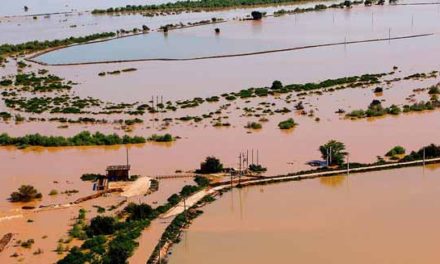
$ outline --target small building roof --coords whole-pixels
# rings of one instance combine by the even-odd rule
[[[106,171],[115,171],[128,170],[126,171],[130,170],[130,165],[112,165],[107,167]]]

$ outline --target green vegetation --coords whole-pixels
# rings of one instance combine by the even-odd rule
[[[408,161],[421,160],[424,158],[428,159],[432,158],[436,158],[440,157],[440,146],[434,144],[430,144],[430,145],[423,147],[417,151],[413,151],[400,160],[401,161]]]
[[[433,110],[440,107],[440,103],[438,100],[436,93],[431,93],[431,100],[427,102],[421,101],[422,102],[417,102],[411,105],[404,105],[402,108],[393,104],[389,107],[383,107],[379,100],[373,100],[370,104],[367,110],[358,109],[346,114],[346,118],[347,117],[354,119],[359,119],[369,117],[376,117],[388,115],[398,115],[402,112],[404,113],[425,111],[428,110]]]
[[[154,134],[148,138],[148,141],[161,142],[171,142],[175,140],[175,139],[172,135],[167,133],[168,134],[160,135]]]
[[[84,240],[87,238],[86,229],[87,226],[85,222],[86,212],[84,209],[80,209],[76,220],[72,227],[69,231],[69,236],[76,238],[80,240]]]
[[[297,125],[293,119],[291,118],[288,119],[284,121],[281,121],[278,125],[279,129],[286,130],[286,129],[290,129]]]
[[[192,11],[220,9],[239,7],[249,7],[263,5],[277,4],[290,3],[295,3],[299,0],[233,0],[202,0],[200,1],[179,1],[172,3],[167,3],[155,5],[127,5],[124,7],[119,7],[104,9],[96,9],[92,11],[92,14],[109,14],[123,12],[148,12],[150,13]]]
[[[389,157],[393,157],[398,155],[402,155],[405,154],[406,151],[404,147],[400,146],[396,146],[394,147],[385,154],[385,156]]]
[[[44,41],[32,41],[20,44],[4,44],[0,45],[0,62],[8,56],[15,54],[19,54],[30,53],[47,49],[59,47],[74,44],[86,43],[87,42],[99,39],[108,38],[116,36],[115,32],[103,32],[105,33],[100,33],[89,35],[82,37],[72,37],[60,40]]]
[[[28,202],[32,201],[36,199],[40,199],[42,198],[42,194],[36,190],[33,186],[29,185],[21,185],[23,186],[19,187],[18,191],[11,193],[10,197],[10,201],[13,202]]]
[[[181,230],[189,225],[191,221],[203,213],[203,211],[199,210],[194,209],[196,208],[191,208],[187,210],[187,211],[176,216],[170,224],[165,230],[161,237],[160,241],[155,248],[154,251],[147,262],[148,264],[152,263],[156,263],[155,260],[158,257],[159,251],[164,245],[166,243],[178,243],[180,240],[180,236]]]
[[[223,165],[218,158],[211,156],[209,157],[207,157],[204,162],[201,163],[200,168],[200,169],[196,171],[197,173],[206,174],[219,173],[223,171]]]
[[[260,123],[256,122],[248,122],[246,126],[245,127],[245,128],[250,129],[261,129],[262,127],[262,125]]]
[[[136,136],[132,137],[127,135],[120,137],[119,135],[115,134],[106,135],[99,132],[92,134],[88,131],[84,131],[72,137],[52,136],[45,136],[38,134],[34,134],[28,135],[21,137],[12,137],[5,133],[0,134],[0,146],[7,146],[14,145],[21,148],[24,148],[28,146],[41,146],[45,147],[66,146],[91,146],[108,145],[131,144],[135,144],[146,143],[145,138]]]
[[[320,11],[325,10],[329,8],[349,8],[353,5],[363,4],[363,1],[344,1],[344,2],[328,5],[329,6],[322,4],[318,4],[313,7],[304,8],[300,8],[298,7],[293,10],[288,10],[282,9],[274,12],[274,16],[280,16],[290,14],[295,14],[311,12],[316,11]]]
[[[197,175],[198,176],[195,176],[194,180],[197,184],[198,186],[202,187],[206,187],[210,184],[210,180],[207,178],[206,177]]]
[[[440,90],[438,85],[434,85],[436,86],[431,86],[429,89],[428,94],[432,95],[437,94],[437,95],[440,94]]]
[[[88,236],[105,235],[109,235],[114,233],[115,231],[116,220],[112,217],[108,216],[96,216],[96,217],[92,219],[89,227],[87,231]]]
[[[49,196],[54,196],[58,194],[58,191],[54,189],[53,189],[49,192]]]
[[[249,166],[249,170],[252,172],[258,173],[262,173],[267,171],[267,168],[263,167],[264,166],[257,164],[259,165],[255,164],[250,164]]]
[[[70,85],[74,84],[70,81],[66,82],[61,78],[57,76],[50,74],[47,75],[45,71],[42,75],[40,71],[38,74],[34,72],[28,73],[20,73],[15,75],[15,79],[13,83],[15,87],[21,87],[21,90],[25,91],[36,92],[49,92],[63,90],[69,90],[73,87]]]
[[[85,173],[87,174],[84,174],[79,178],[83,181],[90,181],[94,182],[95,181],[100,177],[105,176],[101,174],[89,173]]]
[[[329,166],[338,165],[340,165],[344,163],[345,156],[347,155],[347,152],[345,152],[345,147],[344,143],[334,140],[330,140],[330,141],[323,145],[319,147],[319,152],[320,150],[323,159],[327,161]]]
[[[197,186],[191,185],[184,186],[179,194],[174,194],[168,198],[168,202],[154,209],[147,204],[140,204],[130,203],[119,213],[117,217],[103,216],[97,216],[92,218],[89,225],[84,225],[85,211],[81,208],[76,224],[74,225],[75,233],[78,232],[78,237],[85,240],[81,247],[73,247],[65,257],[57,262],[59,264],[100,263],[111,264],[126,264],[127,260],[133,253],[138,244],[136,240],[141,234],[142,230],[149,226],[151,221],[167,211],[177,204],[184,198],[206,187],[207,181],[202,176],[195,179],[198,184]],[[64,252],[61,244],[61,248],[57,248],[57,252]],[[72,235],[72,231],[68,232]]]

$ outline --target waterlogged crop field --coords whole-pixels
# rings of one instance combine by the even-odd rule
[[[380,259],[362,259],[370,263],[403,262],[421,258],[427,263],[435,261],[435,238],[425,232],[436,228],[433,222],[420,217],[412,220],[426,223],[413,229],[404,222],[397,226],[392,215],[425,215],[427,198],[435,199],[438,190],[422,179],[435,182],[435,165],[361,174],[353,178],[341,176],[267,186],[234,189],[214,203],[206,186],[237,180],[237,170],[245,168],[246,180],[316,169],[310,165],[345,168],[346,164],[375,164],[438,157],[438,133],[440,126],[439,26],[440,10],[437,4],[420,5],[412,1],[370,2],[309,2],[273,4],[269,2],[219,8],[217,2],[203,2],[210,8],[173,5],[114,9],[127,4],[140,5],[144,2],[105,1],[101,3],[16,1],[0,11],[0,168],[4,172],[0,178],[0,263],[70,263],[74,261],[108,263],[157,263],[158,254],[165,258],[171,249],[170,263],[224,263],[223,257],[210,258],[219,245],[236,263],[255,263],[254,252],[259,251],[258,259],[266,263],[269,256],[276,255],[279,262],[322,262],[312,250],[322,246],[325,259],[332,263],[357,262],[361,250],[382,248]],[[96,192],[97,185],[107,172],[107,166],[128,164],[132,178],[110,183],[107,194]],[[191,227],[187,221],[200,215],[199,207],[190,209],[186,218],[178,213],[200,200],[199,206],[213,202]],[[373,236],[385,236],[391,247],[386,253]],[[402,237],[430,237],[423,243],[403,243]],[[329,212],[329,207],[356,222],[343,221]],[[366,236],[360,229],[368,224],[372,226],[366,241],[353,238]],[[178,245],[172,247],[181,228],[189,228]],[[383,187],[372,203],[368,194]],[[322,206],[322,196],[333,202],[331,207]],[[280,194],[287,203],[272,203]],[[435,208],[430,208],[431,220],[436,219]],[[294,252],[281,245],[296,245]],[[246,210],[259,204],[265,205],[257,210]],[[331,219],[325,223],[310,219]],[[201,179],[193,176],[206,173]]]

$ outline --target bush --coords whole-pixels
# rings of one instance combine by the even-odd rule
[[[144,203],[140,204],[138,204],[132,203],[128,204],[124,210],[124,211],[128,213],[129,215],[127,219],[128,221],[132,221],[148,219],[152,219],[156,216],[152,207],[147,204]]]
[[[168,134],[162,135],[158,135],[154,134],[150,137],[148,139],[149,141],[160,142],[171,142],[175,140],[173,136],[172,135],[167,133]]]
[[[68,255],[62,259],[57,262],[57,264],[81,264],[85,263],[90,262],[91,258],[91,255],[82,253],[80,249],[76,246],[70,250]],[[59,248],[60,252],[62,250],[59,244]]]
[[[199,186],[189,185],[185,185],[180,192],[180,195],[183,197],[187,197],[200,190],[200,188]]]
[[[97,254],[105,254],[105,244],[107,241],[106,237],[103,235],[98,235],[100,236],[95,236],[92,238],[87,240],[82,244],[81,249],[88,249],[92,252],[96,253]]]
[[[278,124],[278,127],[281,129],[290,129],[294,127],[295,125],[296,127],[296,123],[295,122],[292,118],[288,118],[290,119],[283,121]]]
[[[389,157],[393,157],[393,156],[405,154],[406,151],[404,147],[400,146],[396,146],[394,147],[385,154],[385,156]]]
[[[195,176],[194,180],[197,184],[198,186],[205,187],[209,185],[210,184],[210,180],[207,178],[203,176],[197,176],[199,175]]]
[[[249,122],[245,127],[245,128],[250,129],[261,129],[262,127],[263,126],[259,123],[255,122]]]
[[[18,190],[17,192],[13,192],[10,197],[11,202],[27,202],[31,201],[35,199],[40,199],[42,198],[42,194],[37,191],[33,186],[29,185],[22,185]]]

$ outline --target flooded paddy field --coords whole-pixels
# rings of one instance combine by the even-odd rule
[[[176,245],[169,258],[169,263],[224,263],[230,261],[237,263],[299,262],[308,263],[403,263],[412,262],[435,263],[439,256],[435,246],[438,242],[439,233],[435,227],[440,218],[438,205],[431,202],[440,195],[438,167],[411,168],[379,172],[365,173],[347,177],[339,176],[296,182],[236,189],[226,193],[215,202],[205,207],[203,215],[195,220],[189,229],[184,232],[181,242]]]

